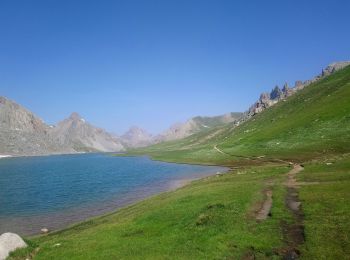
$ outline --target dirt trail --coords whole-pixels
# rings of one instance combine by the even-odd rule
[[[226,152],[222,150],[217,147],[218,144],[217,144],[213,146],[213,149],[221,154],[233,157],[241,158],[252,161],[256,161],[263,162],[263,161],[268,162],[279,162],[285,164],[289,164],[289,165],[293,164],[291,162],[276,158],[269,158],[264,156],[251,156],[249,157],[240,155],[232,154]]]
[[[242,158],[247,160],[256,161],[257,161],[257,158],[252,157],[248,157],[239,155],[230,154],[226,152],[223,151],[216,146],[218,145],[214,145],[213,149],[222,154],[225,155],[233,157]]]
[[[260,209],[256,214],[256,220],[261,221],[266,219],[270,214],[271,209],[273,201],[272,198],[272,190],[267,190],[264,192],[266,198],[262,205]]]
[[[293,215],[294,221],[293,223],[289,223],[283,222],[282,227],[284,238],[287,246],[280,251],[284,259],[298,259],[300,255],[300,251],[296,248],[303,243],[305,239],[304,237],[303,214],[301,207],[301,203],[298,197],[298,188],[299,184],[296,180],[296,175],[305,168],[300,165],[295,164],[292,170],[288,172],[287,177],[287,181],[284,183],[287,189],[286,202],[285,200],[286,205]]]
[[[215,150],[222,154],[227,155],[229,155],[223,152],[223,151],[216,147],[218,146],[216,144],[214,147]]]

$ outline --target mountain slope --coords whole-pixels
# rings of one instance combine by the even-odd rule
[[[162,159],[172,161],[234,164],[243,157],[251,157],[293,159],[322,156],[327,153],[341,153],[350,151],[350,66],[318,80],[299,91],[284,101],[280,102],[251,118],[237,127],[230,125],[219,127],[176,141],[163,143],[144,149],[133,151],[134,154],[148,154],[157,159]]]
[[[4,97],[0,97],[0,154],[11,155],[42,155],[46,154],[69,153],[74,152],[70,147],[59,144],[50,134],[50,127],[47,125],[40,119],[31,112],[14,102]]]
[[[124,146],[130,148],[142,147],[153,144],[154,143],[153,136],[142,129],[138,127],[134,126],[133,126],[125,133],[120,137],[122,142]]]
[[[181,139],[192,135],[215,127],[224,125],[235,121],[241,118],[243,114],[238,112],[232,113],[234,112],[223,115],[210,117],[206,116],[200,116],[194,117],[190,119],[183,123],[179,123],[175,124],[165,131],[159,135],[155,137],[154,143],[158,143],[168,141]]]
[[[80,115],[76,113],[72,113],[70,117],[62,121],[52,128],[51,133],[59,142],[62,145],[73,147],[75,151],[82,152],[92,152],[94,151],[111,152],[121,151],[125,149],[118,139],[105,131],[90,124],[83,119]]]

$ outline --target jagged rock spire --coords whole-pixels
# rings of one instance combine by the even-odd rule
[[[276,85],[274,89],[272,91],[271,90],[270,97],[272,100],[279,99],[281,98],[283,93],[282,92],[278,85]]]
[[[289,88],[290,90],[288,83],[286,82],[283,87],[282,89],[282,93],[283,91],[284,93],[288,92]]]
[[[76,112],[75,112],[71,113],[71,114],[69,118],[70,119],[75,120],[79,120],[83,118]]]

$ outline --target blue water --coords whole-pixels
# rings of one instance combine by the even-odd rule
[[[50,229],[57,229],[81,220],[113,210],[119,207],[176,186],[180,180],[200,178],[224,169],[217,167],[177,164],[153,161],[145,157],[116,157],[106,154],[82,154],[80,155],[66,155],[35,157],[7,158],[0,160],[0,232],[11,231],[26,234],[33,234],[39,232],[41,227],[50,227]]]

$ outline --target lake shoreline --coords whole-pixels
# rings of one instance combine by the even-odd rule
[[[161,179],[155,179],[150,182],[146,182],[141,185],[136,187],[130,186],[129,191],[123,194],[115,193],[101,200],[97,198],[93,197],[90,201],[77,204],[75,206],[49,211],[41,211],[39,210],[35,213],[27,215],[20,213],[15,215],[7,213],[5,209],[0,217],[1,228],[0,233],[5,232],[14,232],[26,237],[36,236],[40,234],[42,228],[47,228],[53,232],[57,232],[91,219],[96,218],[115,213],[121,209],[167,192],[171,192],[181,188],[189,184],[193,181],[215,175],[219,172],[222,174],[231,170],[227,167],[215,166],[209,166],[207,170],[199,168],[193,171],[190,167],[188,173],[184,169],[182,174],[176,174],[169,178]],[[181,167],[183,163],[167,163],[171,167]],[[150,158],[140,155],[138,160],[149,160]],[[101,152],[97,154],[89,154],[86,156],[100,156]],[[165,162],[151,161],[161,164]],[[164,172],[166,177],[170,173]],[[22,158],[23,161],[29,158]],[[108,154],[103,153],[108,158]],[[157,174],[164,175],[161,172]],[[53,157],[53,159],[61,157]],[[196,166],[190,164],[188,166]],[[204,165],[198,165],[205,167]]]
[[[180,180],[174,181],[170,183],[168,189],[153,194],[132,202],[128,203],[116,208],[112,211],[108,211],[102,214],[93,216],[77,222],[70,224],[65,227],[58,229],[50,230],[49,234],[60,233],[85,223],[92,220],[97,219],[116,214],[121,210],[143,202],[166,193],[170,192],[174,192],[191,184],[192,182],[212,177],[217,176],[219,172],[215,172],[202,177],[196,178],[185,178]],[[28,239],[36,238],[44,235],[46,235],[40,232],[27,235],[22,235]],[[220,172],[220,175],[229,173],[229,169],[224,172]],[[222,168],[228,168],[227,166]]]
[[[14,156],[10,155],[0,155],[0,159],[6,158],[10,158]]]

